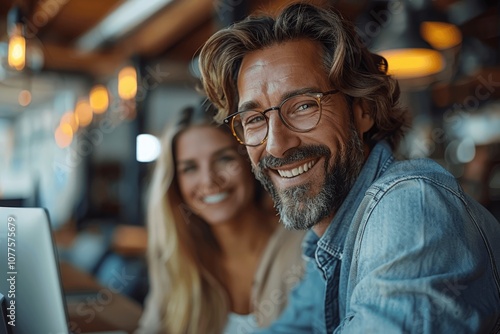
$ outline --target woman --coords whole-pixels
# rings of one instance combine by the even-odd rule
[[[162,139],[162,151],[152,177],[148,210],[148,258],[150,278],[150,289],[138,332],[143,333],[197,334],[246,333],[257,327],[265,327],[280,314],[285,304],[288,291],[299,281],[303,271],[300,245],[304,232],[283,230],[267,196],[253,177],[245,149],[235,141],[226,127],[217,127],[210,122],[213,114],[201,108],[189,108],[182,113],[180,120],[168,129]]]

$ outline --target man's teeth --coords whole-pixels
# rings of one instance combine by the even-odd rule
[[[227,198],[229,194],[227,192],[224,192],[216,194],[212,195],[209,195],[202,198],[203,202],[209,204],[214,204],[222,201]]]
[[[277,170],[278,172],[281,177],[290,178],[304,173],[308,171],[315,163],[316,162],[311,161],[306,163],[301,166],[294,168],[290,170]]]

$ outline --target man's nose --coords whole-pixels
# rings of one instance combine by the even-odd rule
[[[279,116],[278,112],[273,112],[269,114],[268,125],[269,127],[267,140],[265,144],[266,146],[266,151],[273,156],[279,158],[283,157],[288,150],[295,147],[299,146],[300,142],[299,134],[288,128],[283,122]]]

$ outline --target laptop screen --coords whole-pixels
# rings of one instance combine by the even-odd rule
[[[5,296],[5,305],[4,309],[7,325],[12,334],[33,333],[68,334],[67,316],[61,284],[56,253],[51,233],[51,229],[47,212],[41,208],[22,208],[0,207],[0,292]]]

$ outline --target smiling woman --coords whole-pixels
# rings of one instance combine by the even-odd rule
[[[187,108],[182,112],[178,121],[167,128],[162,138],[162,150],[152,178],[148,210],[148,230],[149,236],[148,255],[150,279],[150,290],[138,333],[231,333],[248,332],[259,327],[267,326],[278,316],[286,304],[288,291],[302,278],[303,266],[300,250],[303,232],[285,230],[279,223],[269,198],[253,176],[245,148],[233,138],[228,127],[218,127],[212,123],[213,108]]]

